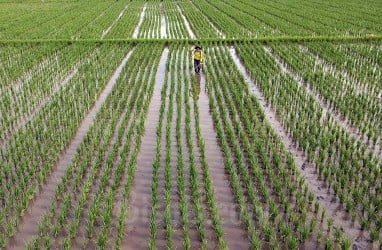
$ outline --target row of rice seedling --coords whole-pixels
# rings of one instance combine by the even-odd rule
[[[220,11],[214,6],[212,6],[210,2],[202,0],[203,1],[193,2],[193,3],[202,14],[206,16],[215,27],[223,32],[227,38],[238,37],[248,37],[248,30],[244,28],[233,19],[226,14]]]
[[[308,94],[305,88],[299,86],[287,72],[282,72],[274,57],[266,51],[262,44],[244,44],[236,47],[244,63],[266,98],[276,111],[278,117],[295,141],[298,147],[305,151],[309,161],[314,165],[318,172],[318,178],[324,182],[328,191],[336,196],[353,220],[358,222],[362,229],[369,230],[371,240],[377,240],[381,229],[379,221],[380,216],[381,192],[381,164],[377,157],[367,149],[363,143],[353,137],[333,119],[330,113],[324,113],[322,108],[312,96]]]
[[[207,77],[210,103],[215,125],[224,155],[226,171],[229,175],[236,200],[240,208],[242,222],[247,231],[252,247],[257,248],[268,246],[275,248],[286,246],[290,249],[296,249],[308,239],[312,239],[314,233],[317,238],[319,244],[330,244],[330,233],[324,235],[318,231],[318,225],[326,222],[325,211],[309,190],[304,178],[300,176],[291,154],[287,152],[284,145],[266,121],[256,98],[250,94],[243,78],[235,68],[227,71],[222,70],[234,64],[226,48],[217,46],[207,51],[214,61],[213,67],[208,67]],[[328,239],[327,243],[322,242],[323,235]],[[349,244],[348,239],[342,239],[343,244]],[[332,225],[328,225],[329,232]]]
[[[382,86],[379,84],[382,79],[382,74],[380,66],[381,62],[381,56],[382,50],[378,43],[338,44],[333,44],[325,42],[323,43],[311,43],[309,49],[322,60],[334,68],[342,73],[354,82],[360,88],[365,90],[372,97],[381,97]]]
[[[161,2],[157,1],[151,1],[146,3],[146,7],[142,24],[139,29],[138,38],[161,38],[161,11],[159,6]]]
[[[79,64],[91,51],[95,49],[94,45],[87,46],[81,45],[69,45],[48,55],[46,59],[39,63],[37,68],[33,68],[29,74],[22,74],[17,80],[7,84],[8,86],[1,91],[0,96],[1,100],[0,111],[2,115],[0,119],[0,135],[3,135],[14,127],[17,122],[28,114],[34,113],[37,106],[45,102],[57,91],[64,85],[64,81],[68,74],[70,74],[76,64]],[[4,70],[12,72],[12,68]]]
[[[160,43],[151,50],[147,49],[149,45],[137,46],[129,59],[112,91],[103,105],[94,122],[77,151],[75,156],[57,187],[54,199],[50,201],[49,209],[42,217],[39,224],[39,233],[26,245],[31,248],[50,247],[59,247],[65,248],[73,247],[120,248],[124,232],[124,225],[128,208],[127,201],[136,166],[136,159],[138,152],[146,114],[153,90],[154,76],[162,47]],[[140,63],[133,66],[129,63],[137,60],[142,59]],[[117,229],[116,234],[112,234],[113,228]],[[119,207],[115,207],[118,202]]]
[[[47,59],[47,57],[55,52],[58,52],[66,44],[38,44],[25,43],[21,44],[8,44],[1,47],[0,60],[1,69],[0,80],[1,81],[0,88],[0,94],[7,88],[11,86],[16,82],[19,82],[21,78],[29,75],[35,70],[41,67]]]
[[[190,27],[197,37],[202,38],[206,38],[217,37],[219,34],[214,28],[210,21],[208,16],[204,15],[201,14],[201,10],[198,9],[193,2],[189,1],[179,1],[178,4],[187,20],[188,20]]]
[[[207,162],[205,158],[206,151],[200,131],[200,123],[196,95],[190,100],[191,80],[187,61],[190,55],[185,44],[171,46],[167,64],[167,70],[161,96],[162,96],[157,130],[156,151],[153,161],[152,194],[152,207],[150,217],[150,229],[149,248],[163,247],[163,236],[166,240],[166,247],[172,248],[181,246],[187,249],[198,243],[190,241],[190,231],[196,231],[202,249],[216,244],[220,248],[226,248],[223,232],[216,202],[211,178]],[[205,224],[207,219],[211,219],[212,227]],[[181,235],[182,239],[175,238],[174,233]],[[176,198],[173,190],[177,190]],[[180,217],[176,216],[178,209]],[[211,240],[211,234],[215,235]]]
[[[162,14],[166,21],[166,28],[167,32],[166,33],[168,38],[188,38],[189,36],[184,21],[182,17],[182,14],[177,7],[177,2],[172,2],[166,1],[164,2],[163,3],[163,12]]]
[[[359,83],[345,75],[340,71],[324,62],[320,62],[308,51],[296,44],[290,44],[286,45],[278,44],[272,44],[274,54],[281,55],[282,59],[291,70],[300,77],[318,93],[325,101],[329,105],[333,107],[333,112],[338,112],[349,121],[354,126],[367,137],[371,144],[375,146],[382,137],[382,122],[381,118],[382,112],[382,106],[377,97],[378,94],[372,83]],[[315,43],[311,46],[317,46]]]
[[[232,2],[226,1],[229,5],[258,19],[283,34],[304,35],[353,35],[378,34],[382,31],[375,23],[381,20],[372,8],[364,9],[365,5],[353,1],[341,2],[341,7],[335,5],[337,4],[325,3],[321,4],[313,1],[296,2],[274,1],[276,2],[262,1],[255,2],[248,0],[241,0]],[[354,20],[362,20],[362,22],[358,22]],[[361,8],[364,11],[359,11]]]
[[[114,39],[131,38],[133,35],[134,30],[138,24],[142,10],[143,12],[144,2],[142,1],[132,1],[127,5],[127,9],[119,19],[112,27],[108,33],[103,37],[109,39]],[[105,25],[104,29],[107,28]]]
[[[381,8],[380,4],[370,0],[362,4],[356,1],[341,1],[341,3],[326,3],[320,4],[313,1],[298,1],[294,2],[276,1],[272,2],[244,0],[232,1],[225,0],[220,2],[202,0],[197,2],[188,0],[175,2],[171,0],[157,1],[114,1],[109,3],[97,0],[90,2],[83,1],[64,2],[57,1],[45,2],[35,2],[25,1],[21,3],[7,2],[2,3],[0,26],[1,30],[0,39],[16,39],[24,38],[33,39],[58,39],[99,38],[108,27],[113,26],[110,31],[114,30],[110,35],[107,31],[107,38],[131,38],[133,29],[137,25],[143,5],[147,4],[147,14],[143,23],[143,31],[139,34],[139,38],[161,38],[160,28],[161,18],[161,9],[167,24],[170,38],[183,38],[187,36],[180,13],[175,7],[178,3],[198,38],[215,37],[222,37],[221,32],[229,38],[269,37],[286,35],[291,36],[315,36],[319,35],[348,36],[373,36],[381,33],[382,29],[379,24],[381,20],[378,10]],[[374,8],[365,8],[368,6],[374,6]]]
[[[103,44],[79,67],[76,75],[63,88],[56,92],[32,119],[26,123],[24,127],[14,132],[9,139],[7,145],[1,147],[0,176],[0,195],[1,199],[0,216],[0,245],[4,246],[8,238],[14,234],[20,218],[40,187],[51,171],[54,166],[60,151],[64,149],[74,132],[103,87],[108,78],[124,52],[122,48],[108,44]]]

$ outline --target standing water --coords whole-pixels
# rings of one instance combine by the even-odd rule
[[[133,34],[133,38],[137,38],[138,36],[139,30],[142,23],[145,15],[145,12],[147,4],[146,2],[141,13],[139,21],[135,29]]]
[[[322,188],[322,184],[319,180],[314,166],[308,163],[308,159],[303,151],[294,146],[293,139],[288,135],[280,122],[276,119],[276,114],[273,110],[267,103],[263,95],[249,75],[245,67],[236,53],[235,49],[231,46],[230,53],[234,61],[234,62],[248,84],[252,93],[256,96],[259,102],[263,108],[266,119],[275,132],[278,134],[286,147],[292,154],[297,167],[300,172],[305,179],[310,191],[314,193],[317,199],[325,209],[328,216],[329,217],[333,218],[335,223],[343,228],[345,233],[355,239],[361,234],[360,227],[357,223],[346,219],[346,214],[344,210],[338,208],[339,204],[336,202],[331,202],[337,198],[332,194],[327,192],[327,188]]]
[[[161,38],[165,38],[167,37],[166,22],[164,10],[163,6],[163,2],[162,1],[160,5],[161,15],[161,27],[160,34]]]
[[[19,225],[18,229],[13,238],[19,240],[8,243],[10,248],[19,249],[23,248],[25,243],[30,241],[34,235],[38,235],[38,222],[44,211],[49,205],[50,200],[54,197],[56,186],[63,176],[67,167],[68,167],[74,156],[77,149],[90,127],[97,113],[100,109],[102,104],[110,93],[127,61],[131,55],[133,50],[131,49],[123,59],[111,77],[94,104],[78,127],[77,131],[64,152],[61,153],[56,163],[56,167],[47,180],[46,185],[42,187],[42,191],[36,195],[34,202],[29,207],[23,218],[23,222]]]
[[[178,10],[181,15],[183,19],[187,30],[191,39],[195,39],[196,37],[192,30],[188,21],[185,16],[184,16],[182,11],[180,7],[179,6],[178,4],[177,6]]]

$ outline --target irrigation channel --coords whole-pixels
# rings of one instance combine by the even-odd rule
[[[182,11],[178,4],[177,3],[177,8],[179,12],[180,13],[181,13],[182,18],[185,24],[187,30],[189,34],[189,36],[191,39],[195,39],[196,37],[190,26],[190,25],[187,19],[182,12]]]
[[[129,203],[129,211],[125,231],[126,238],[121,242],[124,249],[136,249],[143,245],[147,244],[149,223],[149,217],[151,205],[151,194],[150,181],[152,178],[152,159],[154,158],[156,137],[155,129],[159,118],[159,113],[161,97],[161,92],[164,82],[164,73],[166,69],[166,62],[168,54],[168,48],[165,48],[160,59],[157,71],[155,78],[155,82],[152,99],[149,106],[145,124],[145,132],[142,138],[142,142],[140,151],[137,157],[137,162],[138,168],[135,175],[128,203]]]
[[[138,23],[134,30],[132,37],[135,38],[137,38],[139,33],[139,31],[145,16],[145,13],[147,6],[146,2],[141,13],[140,14],[140,18]]]

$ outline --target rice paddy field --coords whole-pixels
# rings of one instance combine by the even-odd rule
[[[0,0],[0,249],[382,249],[382,2],[377,0],[320,1],[310,0],[169,0],[157,1],[129,0],[106,1],[96,0]],[[205,54],[201,74],[194,74],[192,51],[195,45],[202,47]]]

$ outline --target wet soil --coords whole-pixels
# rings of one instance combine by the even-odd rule
[[[166,47],[163,52],[158,66],[152,98],[148,110],[145,122],[145,127],[140,150],[137,159],[137,166],[128,201],[128,210],[125,229],[125,236],[122,242],[121,249],[139,249],[148,245],[149,231],[149,222],[151,210],[151,197],[152,165],[155,153],[156,143],[156,128],[159,117],[159,113],[161,98],[161,91],[164,81],[164,73],[166,69],[166,62],[168,54],[168,50]]]
[[[145,15],[145,12],[147,4],[146,2],[141,13],[139,21],[133,33],[133,36],[131,37],[136,38],[138,37],[139,30],[142,23]]]
[[[205,143],[205,146],[208,151],[206,155],[206,159],[209,167],[209,172],[212,180],[215,200],[219,210],[219,214],[222,220],[222,226],[224,233],[224,239],[226,242],[229,249],[248,249],[248,236],[246,232],[243,228],[240,221],[238,210],[230,185],[227,175],[225,174],[224,163],[224,159],[220,148],[217,141],[216,133],[214,129],[212,117],[209,111],[209,100],[204,88],[205,82],[205,77],[200,75],[196,75],[199,82],[198,76],[201,77],[201,87],[202,89],[200,93],[198,102],[200,115],[200,123],[201,133]]]
[[[76,64],[61,81],[57,82],[50,93],[50,94],[42,98],[36,105],[32,107],[21,117],[13,124],[8,128],[0,138],[2,139],[2,144],[5,145],[9,139],[10,136],[17,130],[25,126],[26,123],[31,120],[36,114],[50,99],[60,88],[67,84],[70,80],[78,71],[78,69],[83,62],[91,55],[89,53],[89,55]]]
[[[296,146],[292,137],[285,130],[277,118],[274,110],[268,104],[264,96],[248,73],[245,67],[240,60],[236,53],[235,49],[231,46],[230,52],[233,59],[239,70],[243,75],[245,80],[248,84],[251,91],[257,98],[263,108],[265,116],[267,120],[274,130],[279,135],[287,149],[294,155],[294,160],[300,172],[305,178],[306,182],[309,186],[309,190],[315,194],[316,199],[320,202],[320,206],[325,208],[327,217],[333,218],[334,224],[343,228],[345,233],[354,240],[353,247],[357,247],[357,249],[370,249],[371,247],[367,237],[363,237],[363,233],[359,224],[350,220],[348,214],[329,190],[325,183],[318,179],[318,173],[312,165],[308,163],[308,159],[306,154]]]
[[[128,7],[128,5],[126,5],[124,9],[121,11],[117,17],[112,23],[109,27],[104,30],[103,31],[101,35],[101,39],[103,39],[109,32],[112,28],[119,20],[123,15],[127,9]]]
[[[375,146],[368,143],[369,140],[367,136],[359,131],[359,129],[351,124],[346,118],[332,107],[326,103],[326,102],[308,83],[304,81],[302,77],[296,73],[292,71],[288,65],[268,47],[264,46],[265,51],[271,55],[275,60],[282,70],[282,71],[287,73],[292,76],[292,77],[301,87],[305,88],[307,93],[311,95],[315,100],[321,106],[323,110],[323,115],[329,115],[334,118],[335,121],[352,136],[358,140],[364,143],[368,150],[372,152],[382,161],[382,155],[378,152],[380,152],[379,145]],[[332,71],[333,69],[326,68],[327,71]],[[321,60],[319,63],[323,63]]]
[[[45,212],[49,205],[50,201],[54,196],[56,187],[57,186],[74,156],[77,148],[82,141],[93,121],[102,104],[111,91],[116,82],[116,81],[132,52],[132,50],[127,53],[127,54],[117,68],[100,94],[97,99],[88,112],[70,141],[58,158],[56,164],[47,180],[45,185],[41,187],[22,218],[17,230],[13,238],[18,240],[10,240],[7,247],[11,249],[23,249],[25,242],[30,241],[33,236],[38,234],[37,224],[42,214]]]
[[[160,37],[162,38],[166,38],[167,36],[166,22],[164,9],[163,6],[163,2],[161,2],[160,5],[161,20]]]
[[[189,36],[191,39],[195,39],[196,37],[190,26],[190,25],[187,19],[183,14],[182,10],[177,3],[177,8],[179,13],[181,14],[182,18],[184,21],[184,23],[189,34]]]

